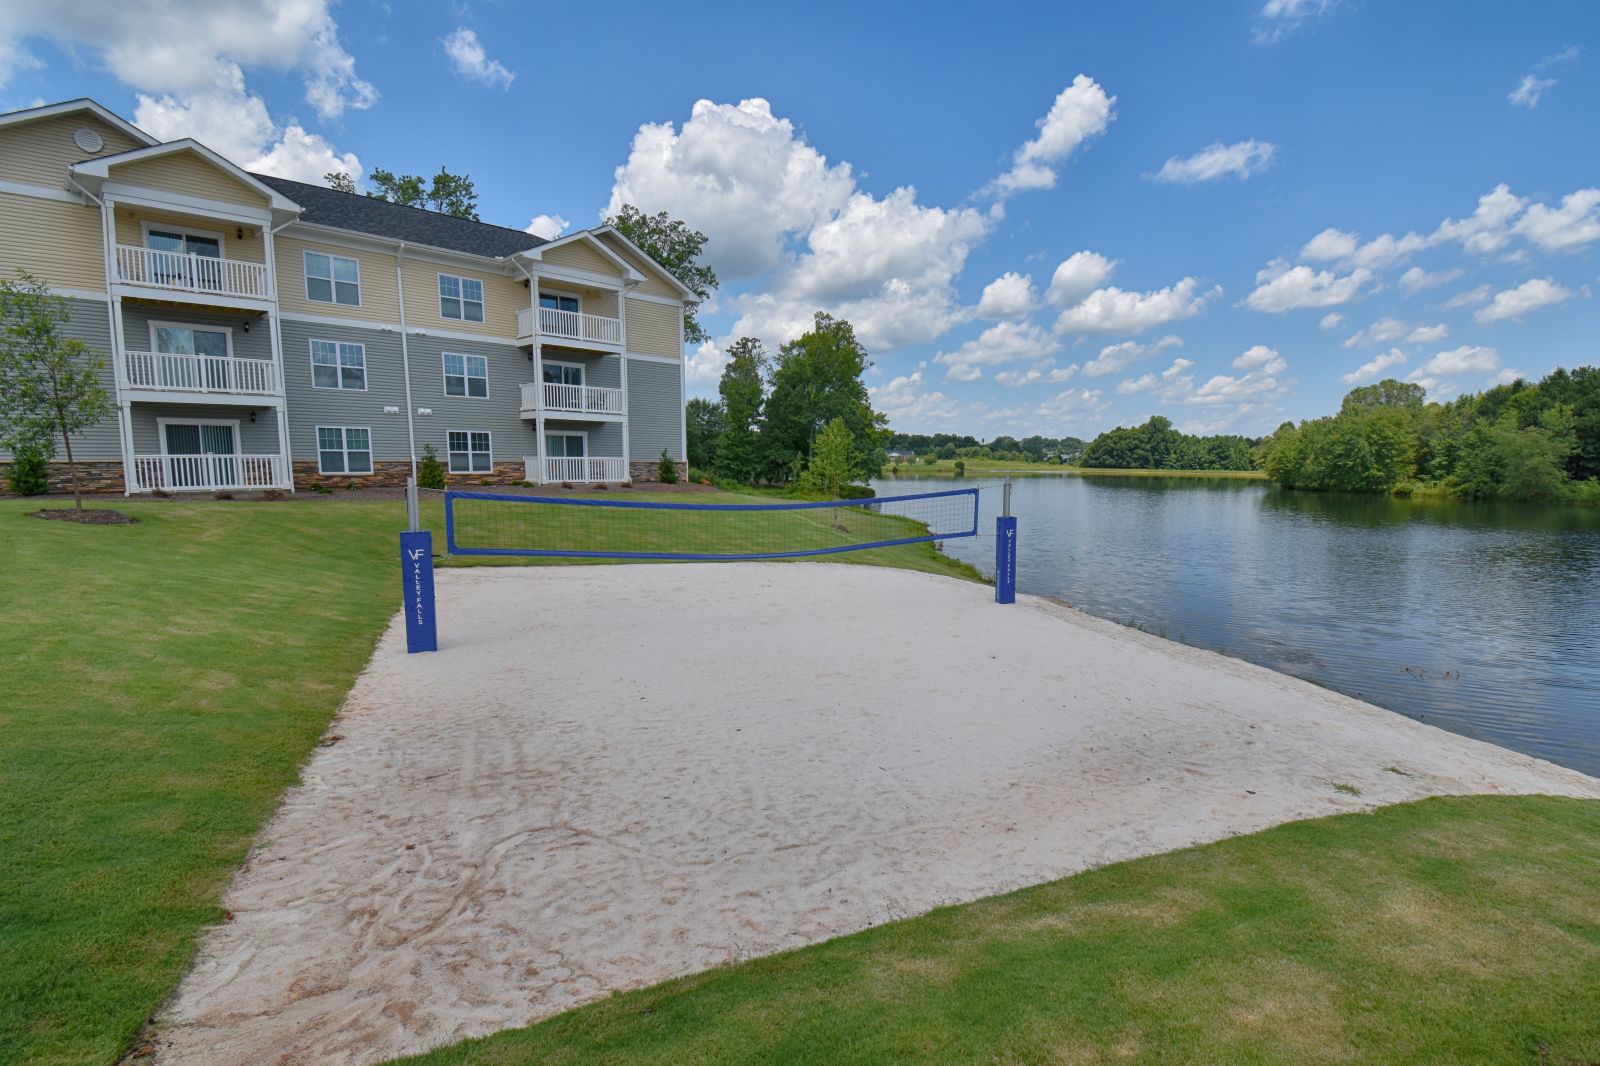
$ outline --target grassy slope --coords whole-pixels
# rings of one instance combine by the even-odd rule
[[[1555,798],[1477,798],[1436,800],[1279,827],[1259,834],[1105,868],[1001,897],[940,911],[784,955],[736,965],[604,1000],[529,1028],[463,1044],[409,1061],[430,1066],[631,1063],[1034,1063],[1124,1061],[1260,1063],[1593,1063],[1600,1053],[1600,803]]]
[[[1048,475],[1061,476],[1158,477],[1242,479],[1247,480],[1263,480],[1267,477],[1263,471],[1183,470],[1156,470],[1076,467],[1045,463],[1023,463],[976,459],[964,461],[966,477],[973,478],[1007,475],[1015,477]],[[900,465],[897,473],[891,468],[885,470],[885,478],[929,477],[951,478],[955,476],[954,460],[940,460],[931,465],[920,463]]]
[[[113,502],[142,520],[136,526],[86,527],[27,518],[38,503],[0,500],[0,541],[10,549],[0,629],[6,692],[0,703],[0,1062],[111,1062],[182,974],[202,925],[219,919],[219,896],[256,833],[333,715],[397,604],[400,503],[332,499],[274,503]],[[923,544],[832,558],[962,575],[968,572]],[[440,504],[429,502],[429,524],[442,528]]]

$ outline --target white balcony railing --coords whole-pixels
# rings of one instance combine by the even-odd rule
[[[129,351],[124,354],[127,382],[131,388],[181,392],[255,395],[273,395],[279,390],[276,364],[269,360],[200,355]]]
[[[614,317],[540,307],[538,311],[537,324],[539,334],[547,337],[613,345],[622,345],[621,321]],[[518,312],[518,337],[529,337],[535,333],[535,320],[532,309],[523,309]]]
[[[200,491],[231,489],[263,489],[287,486],[286,468],[281,455],[204,454],[200,455],[147,455],[134,457],[134,473],[139,490]]]
[[[625,413],[622,389],[552,383],[526,383],[521,386],[521,406],[525,415],[537,409],[542,395],[543,407],[546,411],[587,414],[620,415]]]
[[[627,463],[622,457],[547,457],[544,461],[545,467],[543,479],[538,477],[538,457],[525,457],[525,476],[529,480],[545,483],[612,483],[628,481]]]
[[[117,280],[123,283],[183,292],[263,299],[271,299],[272,293],[269,272],[265,264],[144,248],[118,244],[116,250]]]

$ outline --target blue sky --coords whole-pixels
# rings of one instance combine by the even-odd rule
[[[1600,284],[1600,154],[1593,120],[1600,100],[1600,7],[1591,2],[1383,4],[1367,0],[1252,0],[1198,4],[1041,5],[1033,12],[815,4],[788,14],[751,6],[340,3],[174,0],[162,5],[86,0],[67,11],[0,9],[0,105],[91,95],[163,137],[192,135],[247,164],[312,181],[328,168],[430,171],[442,162],[475,178],[484,219],[549,232],[592,225],[623,200],[680,215],[713,237],[708,255],[726,282],[702,319],[721,343],[748,332],[776,345],[824,309],[851,319],[874,355],[873,397],[902,430],[1086,435],[1163,412],[1189,430],[1265,433],[1282,420],[1328,413],[1353,383],[1408,376],[1442,398],[1511,376],[1600,361],[1594,288]],[[714,391],[722,346],[692,352],[691,391]]]

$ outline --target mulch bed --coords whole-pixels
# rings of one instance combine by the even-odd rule
[[[44,509],[30,513],[35,518],[91,524],[112,525],[135,524],[139,519],[114,510],[98,509],[88,509],[80,511],[75,509]]]

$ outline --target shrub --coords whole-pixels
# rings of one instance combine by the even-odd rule
[[[669,457],[667,451],[663,448],[658,467],[658,479],[665,484],[675,484],[678,480],[678,474],[676,465]]]
[[[957,459],[954,464],[954,476],[957,478],[963,478],[965,474],[965,465],[964,461]]]
[[[847,484],[839,488],[838,493],[839,498],[850,500],[875,498],[875,491],[871,486],[865,485]]]
[[[709,473],[694,467],[690,467],[687,474],[687,478],[689,482],[698,484],[708,481],[710,477]]]
[[[22,496],[41,495],[48,491],[48,453],[45,447],[35,441],[17,445],[14,450],[12,462],[7,472],[7,481],[12,491]]]
[[[430,444],[425,446],[418,468],[417,481],[419,487],[433,489],[442,489],[446,488],[445,470],[437,455],[435,448]]]
[[[311,483],[309,487],[312,492],[320,494],[331,494],[333,490],[329,486],[319,481]]]

